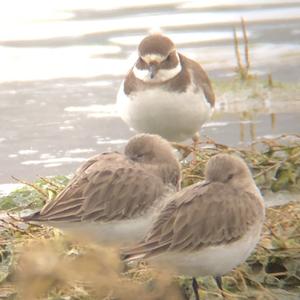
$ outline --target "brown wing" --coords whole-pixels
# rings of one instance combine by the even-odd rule
[[[193,80],[201,86],[207,100],[211,105],[213,108],[215,104],[215,95],[209,78],[207,74],[201,66],[201,65],[194,61],[188,58],[181,54],[180,53],[180,57],[183,65],[187,68],[192,71],[193,75]]]
[[[75,176],[64,190],[60,193],[55,201],[49,203],[38,213],[26,220],[37,221],[79,221],[83,220],[96,221],[106,221],[133,218],[141,215],[152,206],[156,199],[164,193],[166,189],[160,178],[148,172],[137,164],[129,160],[121,154],[114,153],[92,158],[93,162],[87,163],[78,169]]]
[[[264,215],[260,200],[257,195],[247,192],[240,192],[231,188],[221,183],[210,183],[212,184],[202,185],[197,184],[176,194],[158,217],[153,227],[144,242],[134,248],[124,252],[125,259],[143,254],[145,258],[166,251],[192,251],[200,249],[203,247],[233,242],[243,235],[251,225],[255,223],[259,219],[263,219]]]

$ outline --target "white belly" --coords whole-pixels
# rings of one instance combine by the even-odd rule
[[[211,107],[201,90],[196,93],[189,91],[182,93],[173,93],[157,88],[131,94],[129,99],[123,92],[123,83],[117,96],[117,107],[121,117],[129,126],[139,132],[158,134],[170,141],[182,141],[192,137],[209,118],[211,114]]]
[[[194,253],[173,253],[169,252],[165,254],[149,259],[149,261],[160,265],[164,264],[165,266],[175,270],[179,274],[190,276],[204,276],[211,275],[213,276],[222,275],[229,272],[234,268],[245,261],[254,249],[260,238],[262,224],[257,224],[251,228],[251,229],[242,239],[227,245],[211,246]]]
[[[74,222],[70,223],[64,222],[48,222],[44,224],[55,227],[56,227],[77,240],[85,241],[108,245],[118,245],[127,246],[140,241],[148,230],[150,226],[153,219],[153,213],[152,215],[144,216],[138,219],[133,220],[117,221],[110,222],[106,223],[98,222]]]

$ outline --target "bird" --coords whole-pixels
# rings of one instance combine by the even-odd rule
[[[160,135],[164,138],[172,142],[181,142],[191,138],[196,141],[200,139],[198,132],[200,128],[211,116],[215,103],[215,97],[210,80],[200,64],[178,52],[175,45],[170,38],[160,33],[152,33],[144,38],[140,43],[138,47],[138,58],[133,66],[126,75],[124,80],[121,84],[117,97],[116,107],[122,119],[132,128],[136,131]]]
[[[145,260],[150,263],[168,266],[175,270],[178,274],[192,276],[192,285],[196,299],[199,299],[197,276],[213,276],[218,286],[222,291],[222,283],[221,276],[227,273],[240,264],[244,262],[259,242],[265,216],[264,200],[252,177],[251,173],[247,165],[240,157],[225,153],[215,155],[209,159],[205,168],[205,180],[194,184],[170,196],[142,240],[134,246],[122,248],[121,257],[128,263],[138,260]]]
[[[141,239],[156,212],[163,202],[164,197],[168,194],[174,192],[180,188],[180,166],[173,149],[169,142],[157,135],[145,134],[139,134],[132,137],[125,147],[124,154],[116,152],[109,152],[96,155],[90,158],[78,168],[74,176],[69,183],[58,195],[54,201],[50,201],[39,211],[22,218],[26,222],[42,223],[58,228],[72,235],[86,238],[97,243],[105,243],[109,245],[119,244],[126,245]]]

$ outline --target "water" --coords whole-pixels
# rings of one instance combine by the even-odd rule
[[[281,1],[277,0],[261,1],[171,1],[74,1],[60,0],[44,2],[33,0],[19,1],[15,0],[0,4],[0,167],[0,183],[12,182],[11,176],[31,180],[41,175],[69,174],[84,160],[95,153],[112,149],[120,151],[128,138],[133,134],[117,115],[113,104],[121,81],[130,66],[128,58],[140,40],[151,27],[160,27],[175,41],[182,52],[199,61],[213,79],[225,79],[234,75],[235,58],[232,43],[232,27],[239,27],[241,15],[247,20],[250,41],[253,72],[264,76],[272,72],[274,80],[287,81],[294,83],[300,81],[300,1]],[[229,96],[219,95],[217,112],[213,119],[203,128],[202,133],[211,137],[221,143],[235,145],[248,142],[260,136],[300,132],[300,104],[299,93],[295,92],[288,102],[285,98],[256,103],[244,101],[234,102]],[[251,108],[252,114],[243,113]]]

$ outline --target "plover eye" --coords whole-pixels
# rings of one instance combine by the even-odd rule
[[[139,57],[138,62],[137,60],[137,65],[138,65],[142,67],[146,67],[147,63],[144,61],[142,57]]]

